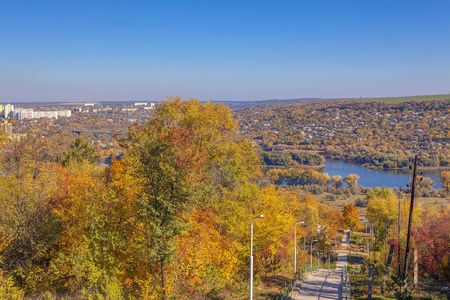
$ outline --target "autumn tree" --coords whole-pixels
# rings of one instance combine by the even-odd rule
[[[448,282],[450,279],[450,236],[448,233],[450,226],[450,215],[447,210],[443,210],[434,214],[429,211],[422,216],[422,224],[413,230],[412,234],[420,253],[421,261],[420,259],[421,270],[430,275],[436,276],[439,280]]]
[[[450,171],[442,171],[440,175],[440,180],[442,187],[446,192],[446,193],[450,193]]]
[[[207,207],[203,209],[194,209],[186,214],[185,220],[187,228],[181,232],[177,239],[177,243],[178,249],[176,255],[177,262],[174,269],[177,274],[179,284],[177,292],[192,296],[199,294],[205,297],[210,290],[207,286],[213,286],[219,288],[223,287],[223,282],[230,281],[238,268],[239,264],[238,254],[239,244],[237,240],[229,239],[226,234],[221,233],[220,227],[217,221],[217,216],[212,208]]]
[[[0,196],[0,239],[4,242],[0,250],[0,260],[2,268],[14,276],[19,286],[30,292],[34,291],[37,284],[32,282],[47,268],[53,252],[57,249],[58,237],[60,230],[51,210],[51,202],[54,193],[57,188],[57,181],[61,167],[57,164],[48,160],[53,154],[50,139],[40,138],[46,132],[34,132],[24,136],[19,140],[12,140],[6,144],[2,151],[0,185],[2,192]]]
[[[98,293],[112,298],[117,297],[122,293],[121,287],[123,277],[130,266],[123,259],[127,253],[126,248],[137,253],[135,243],[131,242],[131,236],[137,236],[137,230],[131,235],[129,230],[138,226],[130,215],[131,211],[121,209],[121,206],[129,205],[130,199],[123,199],[107,185],[108,179],[103,177],[102,169],[86,162],[81,164],[71,165],[63,169],[62,175],[57,182],[59,187],[55,192],[52,202],[52,212],[57,219],[61,229],[59,237],[59,253],[51,262],[47,273],[46,280],[56,291],[76,293],[83,289],[89,291],[89,295]]]
[[[329,177],[328,173],[322,173],[321,176],[319,184],[327,186],[330,184],[331,180],[330,175]]]
[[[347,204],[349,205],[344,205],[343,211],[341,219],[341,223],[343,228],[346,229],[356,230],[362,226],[359,219],[359,212],[357,208],[354,204]]]
[[[344,178],[344,182],[347,183],[348,186],[353,188],[357,187],[358,183],[358,178],[359,180],[360,176],[356,174],[349,174]]]
[[[391,189],[384,188],[382,189],[378,187],[373,191],[368,193],[366,197],[368,202],[367,215],[367,219],[372,223],[376,224],[379,230],[384,232],[384,227],[387,226],[388,228],[397,221],[398,211],[398,200],[397,196],[393,193]]]
[[[333,187],[338,188],[342,186],[342,176],[338,175],[334,176],[333,177],[332,175],[331,180]]]
[[[219,185],[225,187],[236,187],[244,183],[250,178],[253,179],[261,177],[259,165],[260,161],[252,146],[251,142],[239,135],[237,131],[237,122],[233,117],[232,111],[226,106],[222,104],[214,104],[210,102],[203,104],[196,100],[182,101],[180,98],[176,97],[167,100],[159,105],[156,110],[153,119],[164,124],[176,124],[179,128],[184,128],[192,134],[193,144],[199,147],[199,151],[204,155],[207,163],[205,170],[207,179],[211,180],[213,185]]]
[[[428,177],[418,176],[416,182],[415,190],[419,193],[423,193],[424,191],[428,191],[433,189],[433,186],[437,183]],[[410,179],[409,184],[412,185],[412,179]]]
[[[210,206],[216,209],[220,209],[215,200],[221,198],[226,191],[232,191],[247,183],[252,176],[258,176],[258,158],[251,145],[248,141],[237,136],[236,123],[227,107],[210,103],[202,104],[196,100],[182,101],[178,98],[170,98],[157,106],[153,116],[144,127],[138,126],[134,130],[130,129],[128,138],[124,139],[121,143],[124,148],[127,166],[132,178],[132,182],[140,191],[136,198],[140,217],[147,227],[150,241],[148,249],[150,258],[149,268],[159,270],[161,283],[161,297],[166,298],[169,292],[169,287],[166,281],[166,269],[175,257],[177,239],[184,230],[190,230],[181,216],[189,217],[192,209],[202,209]]]
[[[177,216],[195,206],[195,195],[199,193],[194,193],[196,184],[202,179],[203,156],[199,153],[199,147],[192,143],[192,135],[186,128],[178,127],[173,124],[166,124],[156,120],[148,122],[145,128],[137,128],[129,131],[129,136],[123,144],[127,156],[131,158],[129,162],[129,167],[135,179],[135,183],[143,188],[137,199],[137,203],[141,208],[139,214],[149,228],[150,242],[150,255],[151,263],[156,262],[160,270],[162,291],[162,298],[167,299],[166,267],[174,253],[173,245],[174,239],[183,230],[183,224]]]

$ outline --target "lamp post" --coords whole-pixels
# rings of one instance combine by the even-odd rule
[[[334,246],[335,250],[336,252],[337,240],[337,234],[339,233],[336,233],[335,238],[335,243],[334,245],[335,247]]]
[[[317,254],[318,258],[318,265],[320,268],[320,251],[318,251],[318,256]]]
[[[310,266],[312,270],[312,258],[313,244],[314,241],[319,241],[317,240],[311,240],[310,253]]]
[[[296,226],[299,224],[304,224],[304,222],[299,222],[297,223],[296,223],[294,227],[295,227],[295,232],[294,230],[295,235],[294,248],[294,274],[298,273],[296,271],[297,265],[296,261],[297,263],[297,251],[296,234]]]
[[[264,216],[263,215],[259,215],[257,216],[252,218],[251,223],[251,246],[250,265],[250,274],[249,293],[249,299],[252,300],[253,298],[253,220],[256,219],[260,218],[264,218]]]
[[[317,240],[311,240],[310,255],[310,266],[312,269],[312,260],[313,242],[315,241],[319,241]],[[320,231],[321,227],[319,224],[315,224],[317,225],[317,237],[319,238]]]

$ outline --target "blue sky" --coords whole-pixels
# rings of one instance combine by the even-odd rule
[[[253,100],[313,97],[331,98],[340,97],[393,96],[450,93],[450,0],[402,1],[395,0],[273,1],[122,1],[0,0],[0,102],[43,101],[161,100],[171,95],[202,100]]]

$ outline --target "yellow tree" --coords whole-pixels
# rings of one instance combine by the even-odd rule
[[[201,210],[195,209],[187,213],[185,218],[188,229],[182,231],[178,239],[176,258],[177,262],[174,268],[178,278],[178,294],[188,294],[192,296],[200,293],[203,298],[213,288],[220,289],[224,287],[225,283],[230,281],[232,277],[238,270],[238,241],[228,238],[226,234],[221,234],[216,218],[215,211],[211,208],[206,208]]]
[[[51,140],[41,138],[45,131],[28,133],[19,140],[11,140],[5,144],[2,152],[1,165],[0,187],[2,191],[0,195],[0,239],[5,241],[0,252],[1,265],[9,274],[13,274],[20,284],[28,292],[36,291],[42,286],[33,281],[40,277],[50,261],[58,243],[58,236],[60,232],[55,219],[51,212],[51,201],[54,193],[58,186],[58,179],[62,168],[59,164],[49,161],[55,150],[51,145]]]
[[[380,242],[384,240],[384,252],[386,258],[387,244],[387,238],[389,234],[389,231],[393,224],[395,224],[398,219],[398,201],[397,196],[393,193],[391,189],[384,188],[382,189],[378,187],[371,192],[367,194],[368,205],[367,212],[367,218],[371,223],[375,224],[378,234],[378,241]]]
[[[440,179],[442,187],[446,192],[446,193],[450,193],[450,171],[442,171],[440,175]]]
[[[345,229],[357,230],[358,229],[362,226],[359,219],[359,213],[357,207],[353,204],[347,204],[349,205],[344,205],[341,221],[342,227]]]
[[[348,186],[353,188],[357,187],[360,176],[356,174],[349,174],[344,178],[344,182],[347,183]]]
[[[225,190],[223,198],[216,208],[218,213],[218,222],[220,226],[229,239],[239,242],[236,247],[238,251],[239,265],[242,270],[248,270],[248,258],[250,251],[250,232],[249,228],[252,217],[260,214],[264,214],[264,219],[260,219],[254,223],[254,242],[253,246],[255,266],[255,274],[261,273],[262,269],[267,274],[276,270],[285,259],[282,257],[292,257],[294,248],[293,242],[294,234],[294,225],[296,221],[297,210],[295,201],[292,194],[271,186],[262,187],[252,183],[243,186],[238,190]]]
[[[254,223],[255,229],[254,240],[254,244],[257,261],[256,265],[261,262],[266,272],[270,272],[277,268],[281,258],[282,253],[288,251],[291,255],[293,247],[286,248],[287,243],[292,246],[293,231],[295,220],[294,216],[290,210],[290,195],[273,186],[269,186],[261,189],[261,198],[254,202],[253,208],[256,213],[264,214],[264,219]],[[254,215],[249,214],[250,218]]]
[[[113,214],[115,199],[109,193],[101,177],[101,171],[98,167],[87,164],[82,165],[78,164],[65,168],[59,183],[59,188],[54,195],[53,204],[53,213],[58,219],[62,230],[59,242],[59,255],[52,261],[49,271],[49,280],[55,290],[67,289],[73,292],[82,289],[88,289],[94,293],[100,291],[102,285],[109,280],[116,281],[112,273],[116,273],[120,264],[118,258],[112,255],[117,240],[114,234],[119,234],[111,219],[118,216]]]
[[[393,193],[391,189],[383,188],[376,187],[373,192],[369,192],[367,195],[368,204],[367,213],[367,219],[372,223],[376,224],[381,231],[386,225],[388,228],[397,221],[398,209],[398,201],[397,196]]]
[[[266,176],[272,183],[281,184],[289,177],[289,171],[285,169],[270,169],[266,172]]]
[[[321,176],[320,180],[320,184],[325,185],[329,185],[331,180],[330,175],[329,177],[328,173],[322,173]]]
[[[421,193],[425,191],[431,190],[436,183],[435,181],[428,177],[418,176],[416,181],[416,185],[415,188],[417,192]],[[412,185],[412,179],[410,179],[409,184]]]
[[[342,176],[338,175],[334,176],[333,177],[332,175],[331,180],[333,187],[338,188],[342,186]]]

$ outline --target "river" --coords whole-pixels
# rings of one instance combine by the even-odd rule
[[[406,186],[412,177],[413,170],[371,170],[358,165],[331,159],[327,159],[324,173],[328,173],[329,177],[339,175],[343,178],[350,174],[356,174],[360,176],[358,184],[365,187],[387,187],[392,188],[396,187],[400,188]],[[437,170],[420,170],[420,166],[418,169],[418,173],[423,172],[423,176],[429,177],[436,182],[433,189],[440,189],[442,188],[439,177],[441,171]]]

